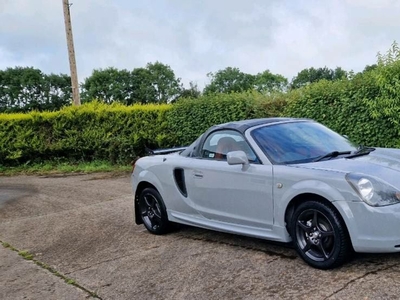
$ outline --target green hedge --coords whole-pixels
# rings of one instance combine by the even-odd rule
[[[145,155],[145,147],[158,148],[187,145],[194,141],[202,132],[212,125],[239,119],[273,116],[284,109],[285,99],[281,96],[263,96],[257,93],[236,94],[207,96],[201,99],[184,99],[173,105],[144,105],[124,106],[120,104],[109,105],[93,102],[77,107],[69,107],[56,112],[46,112],[42,113],[34,112],[26,114],[0,114],[0,165],[15,165],[46,160],[69,160],[90,161],[96,159],[105,159],[114,162],[129,162],[133,157]]]
[[[289,116],[310,118],[322,123],[336,131],[342,134],[348,135],[351,139],[360,144],[365,145],[383,147],[400,147],[400,139],[399,124],[400,118],[399,114],[400,102],[399,103],[400,90],[397,84],[382,85],[380,78],[382,74],[382,67],[375,70],[357,75],[353,78],[335,82],[323,81],[315,83],[295,92],[291,93],[291,98],[284,110],[284,115]],[[384,95],[396,85],[398,90],[389,97]],[[397,75],[397,78],[400,74],[400,69]]]
[[[400,49],[395,41],[389,50],[383,55],[378,53],[377,67],[372,70],[354,75],[349,79],[335,82],[321,81],[289,94],[288,104],[285,108],[284,115],[298,117],[306,117],[314,119],[349,137],[360,144],[381,147],[391,147],[400,148]]]
[[[133,157],[144,154],[144,147],[165,147],[170,144],[167,133],[166,113],[170,109],[170,105],[145,105],[125,106],[117,104],[109,105],[94,102],[78,107],[69,107],[57,112],[50,112],[40,113],[34,112],[27,114],[0,114],[0,164],[7,165],[12,165],[35,161],[61,159],[89,161],[95,159],[105,159],[114,162],[127,162]]]
[[[246,92],[244,93],[219,94],[202,96],[200,99],[184,99],[173,105],[172,109],[167,113],[169,128],[174,139],[172,140],[173,144],[180,145],[187,145],[191,143],[201,134],[212,125],[224,123],[231,121],[254,118],[269,117],[277,116],[281,114],[286,104],[285,94],[275,94],[266,96],[256,92]]]
[[[387,59],[381,58],[376,69],[356,75],[349,79],[333,82],[321,81],[300,89],[281,94],[262,95],[256,92],[208,95],[197,99],[183,99],[172,105],[144,105],[124,106],[120,104],[109,105],[93,102],[77,107],[69,107],[57,112],[52,112],[21,114],[0,114],[0,165],[17,165],[34,161],[53,160],[79,160],[88,161],[96,159],[108,160],[112,162],[129,162],[134,157],[145,154],[145,147],[156,148],[188,145],[210,126],[235,120],[264,117],[287,116],[314,119],[364,145],[400,148],[400,54],[394,60],[392,56]]]

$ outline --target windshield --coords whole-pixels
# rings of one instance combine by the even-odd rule
[[[279,124],[261,127],[253,130],[251,134],[259,146],[273,163],[278,164],[285,164],[304,163],[311,162],[327,154],[334,152],[339,152],[339,154],[350,151],[352,152],[357,150],[357,145],[342,136],[319,123],[307,121],[298,122]]]

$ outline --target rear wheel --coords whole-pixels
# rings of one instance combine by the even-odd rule
[[[330,269],[343,264],[351,252],[351,243],[345,225],[337,212],[330,207],[323,203],[318,201],[308,201],[299,205],[294,213],[290,228],[291,234],[296,250],[306,263],[316,268],[323,269]]]
[[[139,197],[139,205],[140,215],[142,219],[144,225],[148,231],[154,234],[162,234],[167,233],[170,227],[170,223],[168,219],[166,210],[165,205],[161,196],[157,190],[153,188],[147,188],[142,191]]]

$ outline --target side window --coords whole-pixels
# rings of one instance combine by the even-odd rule
[[[228,152],[241,150],[245,152],[250,162],[257,162],[257,158],[254,153],[241,134],[235,131],[231,130],[223,130],[212,133],[208,136],[201,150],[201,156],[204,158],[218,160],[226,160],[226,155]]]

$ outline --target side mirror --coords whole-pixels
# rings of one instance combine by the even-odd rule
[[[243,151],[233,151],[227,153],[227,161],[229,165],[237,165],[242,164],[243,166],[244,167],[249,165],[249,161],[245,152]]]

